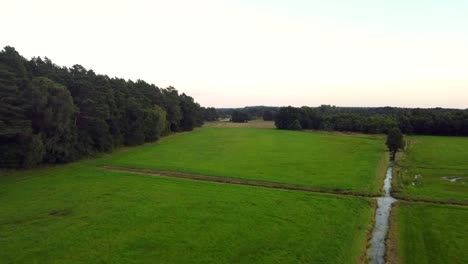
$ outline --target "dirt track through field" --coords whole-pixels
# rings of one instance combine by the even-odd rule
[[[112,171],[121,172],[126,172],[130,173],[155,176],[187,179],[220,183],[240,185],[261,187],[275,189],[291,190],[298,191],[322,193],[336,195],[355,196],[353,197],[375,198],[379,196],[377,195],[367,194],[345,190],[335,189],[324,189],[308,186],[297,185],[280,183],[260,181],[243,179],[213,176],[202,175],[178,172],[170,171],[165,171],[146,169],[141,169],[112,166],[100,166],[100,168]],[[396,198],[402,201],[411,202],[417,202],[435,204],[445,204],[466,206],[468,203],[464,202],[450,201],[437,201],[415,198],[401,197],[397,195]]]
[[[395,164],[395,166],[396,166],[407,169],[414,168],[425,169],[442,170],[462,171],[468,171],[468,168],[456,168],[442,167],[438,167],[420,166],[408,166],[400,164]]]
[[[222,177],[201,175],[178,172],[144,169],[140,169],[112,166],[101,166],[100,168],[113,171],[122,172],[126,172],[146,175],[170,177],[188,179],[221,183],[241,185],[261,187],[276,189],[292,190],[296,191],[313,192],[330,194],[337,195],[343,195],[359,197],[378,197],[374,195],[360,193],[344,190],[328,190],[306,186],[287,184],[243,179]]]

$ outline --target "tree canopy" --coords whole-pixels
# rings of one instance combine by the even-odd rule
[[[264,121],[273,121],[275,117],[276,112],[272,110],[271,110],[268,109],[263,112],[263,116],[262,116]]]
[[[290,129],[293,122],[297,119],[303,129],[308,129],[344,131],[367,133],[371,134],[380,133],[388,133],[389,129],[395,127],[399,128],[402,133],[407,134],[443,135],[464,136],[468,136],[468,109],[454,109],[432,108],[433,109],[382,107],[373,108],[357,107],[340,107],[325,105],[318,107],[281,107],[275,117],[275,123],[277,128],[282,129]]]
[[[387,135],[386,144],[391,154],[392,161],[393,159],[394,161],[397,151],[404,148],[405,146],[405,142],[403,138],[403,134],[401,133],[400,129],[395,127],[396,128],[390,128]]]
[[[277,111],[278,111],[279,107],[265,106],[247,106],[249,107],[237,108],[217,108],[216,111],[218,116],[222,118],[231,118],[234,111],[240,111],[247,114],[248,118],[251,120],[255,119],[259,119],[272,120]],[[268,119],[265,119],[265,113],[266,114],[266,118]],[[270,118],[270,114],[272,115],[271,119]]]
[[[248,113],[244,111],[236,110],[232,112],[231,117],[231,121],[234,122],[240,123],[247,122],[250,120],[250,117]]]
[[[69,68],[55,65],[50,59],[37,57],[28,60],[23,57],[12,47],[7,46],[0,53],[0,167],[27,167],[42,163],[61,163],[71,161],[103,151],[108,151],[123,145],[136,145],[156,140],[163,135],[173,132],[188,131],[202,124],[204,120],[205,110],[189,96],[184,93],[180,94],[174,87],[161,88],[141,80],[134,81],[98,74],[79,65],[75,65]],[[214,118],[211,110],[208,118]]]

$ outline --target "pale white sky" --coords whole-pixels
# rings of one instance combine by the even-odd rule
[[[251,105],[310,105],[331,104],[343,106],[370,106],[445,107],[468,108],[468,0],[352,0],[298,0],[278,1],[268,0],[211,1],[207,0],[191,1],[176,0],[166,1],[134,0],[130,1],[0,0],[0,46],[13,45],[24,57],[47,56],[58,65],[65,66],[79,64],[98,73],[130,79],[142,79],[161,87],[172,86],[192,96],[203,106],[232,107]]]

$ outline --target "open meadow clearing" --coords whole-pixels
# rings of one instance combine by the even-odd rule
[[[93,159],[73,164],[6,174],[0,177],[0,258],[2,263],[213,263],[355,263],[364,258],[367,236],[373,217],[373,202],[367,199],[223,184],[112,172],[95,168]]]
[[[467,263],[468,259],[468,229],[466,225],[468,217],[468,208],[464,206],[438,205],[423,203],[416,203],[400,202],[394,209],[391,235],[396,243],[394,252],[392,257],[392,263],[412,263],[416,264],[429,263]]]
[[[408,142],[409,142],[407,150],[401,154],[397,164],[399,168],[395,178],[394,186],[396,196],[400,197],[468,204],[468,137],[420,136],[410,136]]]
[[[314,132],[300,132],[269,129],[235,128],[216,128],[206,127],[187,133],[179,134],[168,137],[155,144],[148,144],[138,148],[129,148],[98,160],[98,164],[124,167],[183,172],[187,173],[254,180],[311,186],[327,190],[341,190],[364,194],[379,195],[388,160],[383,137],[357,134],[349,134]]]
[[[71,164],[20,171],[4,171],[0,179],[0,259],[6,263],[82,263],[97,262],[110,263],[213,263],[365,263],[368,241],[374,222],[376,200],[364,196],[380,194],[388,158],[382,136],[308,131],[301,132],[244,127],[204,127],[191,132],[171,135],[155,143],[121,149],[113,153]],[[465,206],[441,205],[400,201],[392,212],[389,243],[390,249],[387,259],[390,263],[465,263],[468,212]],[[432,182],[447,171],[463,171],[464,139],[443,137],[411,137],[408,150],[398,164],[397,186],[401,186],[406,176],[414,171],[425,175],[422,185],[404,185],[396,193],[408,199],[444,198],[440,202],[465,201],[466,190],[443,186],[451,181]],[[330,192],[352,191],[353,196],[276,189],[255,186],[242,186],[218,182],[212,179],[235,179],[285,185],[309,186]],[[197,176],[212,176],[206,182],[173,178],[184,173]],[[115,166],[125,169],[118,172],[109,170],[103,166]],[[125,172],[127,168],[144,169],[135,173]],[[449,150],[439,150],[447,144],[457,145]],[[445,164],[443,168],[429,167],[439,162]],[[433,149],[444,152],[443,156],[434,153]],[[421,187],[419,194],[412,188]]]

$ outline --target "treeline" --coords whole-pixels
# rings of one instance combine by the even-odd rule
[[[247,106],[249,107],[237,108],[220,108],[216,109],[217,113],[220,118],[229,118],[233,122],[246,122],[250,120],[259,119],[263,119],[267,121],[271,121],[275,119],[274,118],[279,108],[280,107],[262,106]]]
[[[275,118],[275,125],[280,129],[310,129],[327,130],[344,131],[368,133],[372,134],[377,133],[387,133],[390,128],[396,127],[406,134],[443,135],[464,136],[468,136],[468,109],[463,110],[457,109],[431,108],[433,109],[382,107],[376,108],[340,107],[325,105],[318,107],[305,107],[297,108],[289,106],[280,108],[278,113]]]
[[[204,120],[207,121],[214,121],[218,120],[219,116],[218,113],[214,107],[210,107],[206,108],[203,108],[204,116]]]
[[[27,167],[42,163],[62,163],[71,161],[100,152],[108,151],[123,145],[135,145],[157,140],[160,136],[173,132],[190,130],[202,124],[205,118],[212,118],[214,108],[205,110],[189,96],[184,93],[180,94],[174,87],[163,89],[141,80],[133,81],[97,74],[77,64],[70,68],[56,66],[51,60],[38,57],[28,60],[23,57],[12,47],[7,46],[0,53],[0,167],[8,167],[12,168]]]

